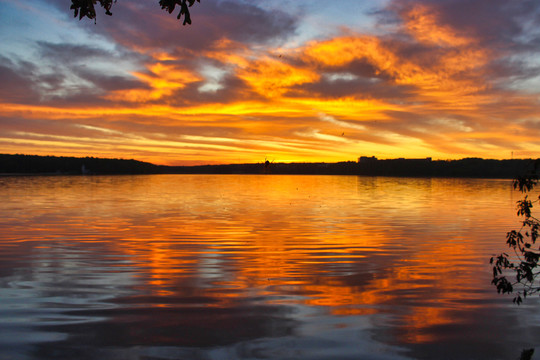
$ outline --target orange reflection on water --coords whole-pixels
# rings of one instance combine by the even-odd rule
[[[284,304],[297,303],[309,306],[327,307],[331,314],[340,316],[372,314],[376,312],[375,308],[383,304],[399,306],[404,297],[401,292],[409,293],[408,304],[420,295],[444,297],[426,305],[421,302],[400,317],[405,325],[406,341],[417,343],[436,340],[435,335],[429,335],[426,329],[435,325],[452,324],[455,320],[445,305],[462,300],[466,291],[474,284],[473,277],[460,279],[461,286],[447,273],[456,255],[447,249],[420,249],[411,255],[414,263],[385,264],[385,257],[381,258],[374,276],[368,273],[356,275],[361,278],[348,282],[347,275],[324,268],[330,264],[335,265],[340,264],[339,257],[349,255],[352,245],[345,247],[343,241],[326,242],[317,248],[299,250],[293,248],[287,239],[280,237],[275,238],[271,233],[253,238],[250,233],[236,230],[235,237],[247,237],[252,239],[244,241],[220,242],[219,246],[225,249],[232,247],[239,250],[220,252],[212,243],[200,244],[198,249],[184,249],[157,243],[150,247],[147,242],[139,241],[126,251],[138,259],[137,263],[147,268],[146,283],[153,294],[165,297],[162,306],[167,306],[167,297],[177,294],[179,290],[178,280],[186,276],[186,270],[200,269],[199,276],[204,278],[204,271],[211,269],[215,276],[206,287],[198,288],[198,296],[219,297],[219,302],[207,306],[228,307],[232,300],[251,296],[266,297],[270,303]],[[376,253],[392,240],[379,233],[365,233],[372,243],[373,249],[363,249],[363,259],[369,258],[369,252]],[[224,229],[222,224],[206,223],[206,228],[200,227],[196,230],[198,237],[211,238]],[[217,257],[230,255],[234,258],[225,265],[212,265],[203,270],[205,255],[213,253]],[[331,249],[333,256],[329,258],[321,258],[316,254],[323,249]],[[355,264],[350,258],[343,265]],[[456,246],[456,253],[464,250]],[[160,226],[171,230],[175,227]],[[464,307],[478,305],[460,305]],[[175,230],[170,236],[174,238]],[[162,233],[163,238],[169,237]]]
[[[133,267],[131,275],[138,283],[137,288],[154,296],[151,307],[174,307],[188,300],[203,299],[199,306],[229,308],[231,304],[257,302],[320,308],[335,316],[357,316],[380,313],[392,315],[402,341],[416,343],[437,341],[437,334],[430,334],[431,327],[459,322],[454,313],[481,307],[481,289],[489,288],[489,277],[478,273],[485,270],[486,250],[494,251],[482,222],[512,218],[513,208],[506,185],[498,182],[466,183],[426,179],[390,179],[320,176],[150,176],[113,178],[74,178],[63,184],[56,179],[40,190],[40,195],[24,198],[22,208],[34,208],[34,232],[79,234],[69,238],[69,246],[84,248],[94,240],[102,253],[122,255],[129,262],[116,264],[116,271]],[[65,215],[70,221],[43,223],[45,216],[61,219]],[[12,227],[4,235],[15,238],[22,228]],[[81,188],[89,196],[81,210]],[[497,235],[505,224],[499,223],[491,228]],[[43,251],[46,247],[37,240],[35,250]],[[60,205],[53,202],[61,196]]]

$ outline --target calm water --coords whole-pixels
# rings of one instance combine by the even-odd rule
[[[540,304],[535,297],[518,308],[509,298],[497,294],[490,284],[489,256],[504,249],[505,233],[518,225],[513,205],[520,195],[511,191],[510,181],[378,178],[346,176],[249,176],[168,175],[162,176],[72,177],[0,177],[0,359],[517,359],[522,349],[540,346]]]

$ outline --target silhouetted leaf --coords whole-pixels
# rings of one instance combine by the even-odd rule
[[[70,8],[74,13],[74,17],[79,16],[79,20],[85,17],[96,20],[95,4],[99,3],[105,10],[105,14],[110,16],[112,15],[111,8],[113,3],[116,3],[116,0],[73,0]],[[179,5],[181,9],[177,17],[179,20],[183,15],[184,17],[183,25],[191,24],[191,17],[188,8],[194,5],[195,1],[200,3],[200,0],[159,0],[159,4],[163,10],[167,11],[170,15],[174,11],[177,5]]]
[[[534,283],[539,273],[534,271],[539,267],[540,255],[540,248],[538,250],[532,250],[532,246],[538,238],[539,234],[540,224],[539,220],[534,217],[532,212],[533,204],[540,200],[540,196],[533,201],[526,194],[523,199],[517,201],[517,215],[524,218],[521,229],[508,231],[505,238],[508,246],[513,249],[516,256],[509,258],[507,254],[502,254],[498,256],[490,258],[490,263],[493,268],[493,275],[492,284],[495,285],[498,293],[514,293],[515,295],[513,302],[520,305],[527,296],[540,291],[540,287]],[[538,169],[540,169],[540,159],[534,162],[534,171],[525,176],[516,178],[513,183],[514,189],[518,189],[523,193],[532,191],[538,183]],[[515,283],[510,283],[505,276],[511,271],[515,276]]]

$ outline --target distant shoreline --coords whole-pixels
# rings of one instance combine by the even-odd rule
[[[375,176],[457,178],[492,178],[511,179],[531,171],[535,159],[515,159],[499,160],[475,158],[468,158],[457,160],[405,159],[380,159],[363,157],[357,162],[352,161],[331,163],[260,163],[213,165],[175,166],[157,165],[136,160],[114,159],[87,157],[83,158],[11,154],[0,154],[0,176],[33,176],[38,175],[45,176],[68,175],[127,175],[150,174],[263,174],[316,175],[352,175]]]

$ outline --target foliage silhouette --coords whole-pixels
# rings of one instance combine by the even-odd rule
[[[520,360],[531,360],[534,353],[534,348],[530,348],[532,349],[525,349],[523,350],[519,359]]]
[[[99,3],[105,10],[105,15],[112,15],[111,8],[113,4],[116,0],[73,0],[70,9],[74,11],[74,17],[79,16],[79,20],[85,17],[96,21],[96,14],[95,5]],[[200,2],[200,0],[160,0],[159,5],[170,14],[175,10],[176,4],[181,8],[177,16],[177,19],[184,17],[183,25],[191,24],[191,18],[189,8],[196,2],[194,1]]]
[[[540,220],[532,214],[533,204],[540,202],[540,196],[531,199],[528,194],[538,185],[538,171],[540,167],[540,158],[533,162],[533,168],[524,176],[516,178],[513,183],[514,189],[519,189],[525,197],[517,202],[517,215],[523,217],[522,227],[518,230],[512,230],[506,234],[507,246],[513,250],[514,256],[506,253],[491,257],[490,262],[493,266],[493,275],[492,284],[496,286],[498,293],[516,294],[513,301],[519,305],[528,296],[540,292],[540,284],[535,280],[539,274],[540,248],[536,243],[539,238]],[[511,273],[515,281],[509,280]]]

